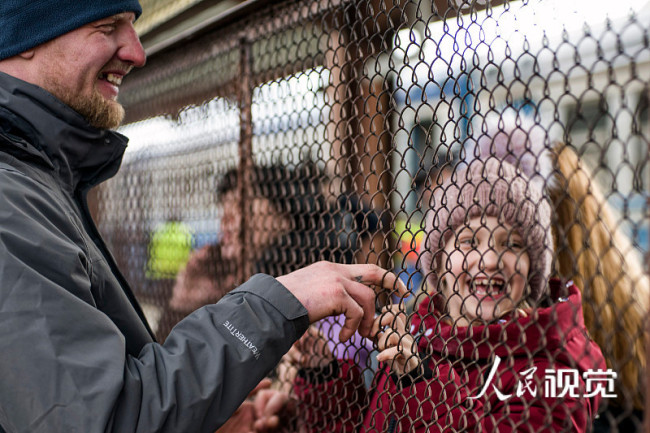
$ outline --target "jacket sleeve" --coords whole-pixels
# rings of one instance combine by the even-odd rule
[[[294,388],[298,401],[298,411],[302,425],[300,427],[300,432],[314,433],[318,432],[325,433],[350,433],[360,431],[361,417],[361,411],[364,406],[366,394],[361,371],[358,366],[349,360],[335,360],[326,367],[319,369],[301,369],[294,383]]]
[[[0,431],[40,433],[53,432],[212,432],[229,417],[260,379],[264,377],[308,326],[307,310],[276,280],[264,275],[256,276],[216,304],[197,310],[175,328],[163,345],[147,343],[137,356],[128,355],[124,336],[117,327],[95,304],[97,293],[91,292],[90,264],[82,245],[72,241],[76,229],[63,209],[38,190],[39,184],[10,169],[0,168],[0,321]]]

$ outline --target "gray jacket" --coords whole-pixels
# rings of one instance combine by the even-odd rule
[[[116,173],[128,140],[115,132],[92,129],[80,115],[40,88],[0,73],[0,334],[0,431],[13,432],[193,432],[214,432],[243,401],[248,393],[273,367],[308,326],[307,310],[277,281],[269,276],[259,274],[217,303],[201,308],[182,321],[161,345],[155,342],[140,307],[99,235],[89,215],[85,197],[90,188]]]

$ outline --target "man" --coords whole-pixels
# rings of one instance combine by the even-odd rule
[[[347,320],[340,337],[348,339],[356,329],[368,336],[374,314],[374,293],[368,285],[393,289],[396,277],[373,265],[343,265],[319,263],[276,279],[259,274],[217,303],[198,310],[178,325],[163,344],[155,343],[144,316],[93,224],[85,201],[89,189],[117,172],[127,139],[111,130],[122,121],[123,111],[117,100],[121,79],[134,67],[144,66],[145,55],[132,24],[141,11],[137,0],[45,0],[37,1],[1,0],[0,11],[0,233],[0,432],[212,432],[224,422],[312,322],[332,314],[345,313]]]

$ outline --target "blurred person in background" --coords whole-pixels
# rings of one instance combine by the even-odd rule
[[[316,194],[306,184],[312,180],[308,177],[303,178],[299,172],[279,165],[267,166],[254,166],[251,170],[251,196],[246,204],[247,226],[243,230],[250,243],[242,242],[241,234],[243,221],[237,169],[231,169],[221,177],[216,189],[220,219],[218,242],[202,246],[190,254],[186,265],[180,271],[176,277],[168,307],[162,315],[157,335],[163,341],[173,326],[181,319],[199,307],[216,302],[237,286],[242,274],[242,266],[245,262],[252,262],[252,273],[282,274],[307,263],[299,251],[310,246],[303,238],[307,233],[315,233],[318,211],[313,204],[316,200],[306,194]]]
[[[180,319],[201,306],[216,302],[238,284],[243,263],[251,263],[252,273],[284,274],[319,260],[350,264],[365,253],[370,237],[379,230],[379,219],[376,213],[361,204],[354,194],[343,194],[337,198],[328,198],[324,192],[324,175],[312,163],[304,163],[294,168],[277,165],[255,165],[250,170],[251,179],[247,183],[250,187],[250,195],[245,202],[246,219],[242,217],[238,169],[231,169],[221,176],[216,189],[219,212],[219,228],[218,242],[206,245],[192,252],[176,278],[169,303],[159,323],[158,338],[164,340],[171,329]],[[244,219],[248,225],[242,228]]]

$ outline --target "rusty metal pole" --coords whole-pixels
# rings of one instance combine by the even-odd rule
[[[238,282],[243,283],[252,273],[253,251],[251,239],[253,234],[249,231],[251,215],[247,212],[252,206],[247,206],[252,199],[251,183],[252,159],[252,137],[253,133],[252,116],[252,57],[251,42],[246,38],[241,38],[240,43],[240,51],[239,78],[240,82],[239,91],[240,126],[239,157],[239,163],[237,176],[238,200],[240,223],[238,236],[242,247],[239,255],[240,261],[237,273]]]

